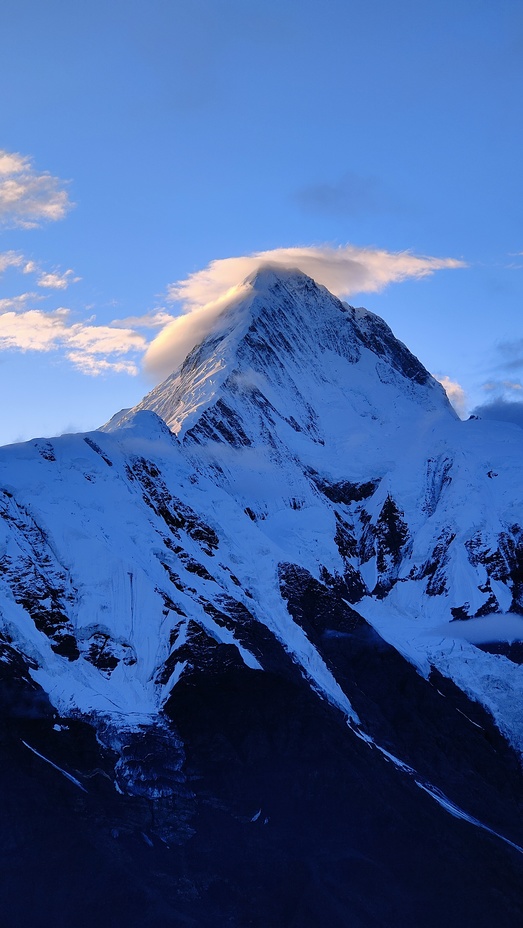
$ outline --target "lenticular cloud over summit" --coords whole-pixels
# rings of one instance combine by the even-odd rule
[[[246,256],[213,260],[208,266],[169,286],[168,297],[170,301],[182,303],[183,314],[167,325],[149,347],[145,357],[145,368],[153,376],[165,376],[181,363],[189,351],[210,331],[224,306],[236,295],[240,296],[245,292],[242,282],[261,267],[268,264],[283,268],[301,270],[342,299],[355,294],[380,291],[389,284],[411,278],[418,279],[432,274],[437,270],[464,267],[466,263],[456,259],[414,255],[408,252],[393,253],[382,250],[348,245],[336,248],[327,245],[317,246],[282,248],[259,252]]]
[[[199,307],[216,299],[265,264],[299,269],[340,297],[347,297],[358,292],[377,292],[389,284],[407,279],[428,276],[438,269],[464,267],[464,262],[454,259],[412,255],[408,252],[392,253],[386,251],[348,245],[338,248],[325,245],[318,246],[283,248],[260,252],[248,256],[214,260],[204,269],[169,287],[169,298],[182,301],[187,308]]]

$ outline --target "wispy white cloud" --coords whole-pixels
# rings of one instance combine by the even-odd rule
[[[84,373],[95,375],[109,371],[124,372],[134,374],[138,372],[136,361],[126,355],[141,355],[146,346],[146,338],[129,328],[115,328],[90,322],[72,322],[70,309],[61,307],[50,312],[32,309],[20,312],[8,311],[0,315],[0,350],[48,352],[54,350],[62,350],[73,365]]]
[[[64,341],[73,349],[92,355],[114,354],[119,355],[125,354],[131,351],[140,351],[144,349],[147,340],[141,335],[130,328],[114,328],[109,326],[80,323],[74,323],[64,335]]]
[[[71,283],[79,282],[81,278],[75,275],[73,269],[69,269],[64,272],[55,271],[51,272],[42,272],[37,280],[38,286],[48,289],[66,290]],[[33,266],[35,262],[28,262]],[[25,268],[24,273],[29,273]]]
[[[111,326],[118,328],[132,327],[139,329],[150,329],[161,328],[172,322],[175,317],[171,314],[162,309],[145,314],[141,316],[131,316],[118,320],[112,320]]]
[[[67,328],[67,318],[70,312],[66,309],[58,309],[52,312],[43,312],[39,310],[29,310],[22,312],[11,311],[3,313],[0,317],[0,349],[13,348],[25,352],[29,350],[41,352],[50,350],[56,347]]]
[[[167,376],[180,365],[193,348],[203,340],[213,329],[222,310],[248,295],[249,285],[239,285],[226,291],[222,297],[212,301],[202,307],[196,307],[187,313],[173,319],[165,326],[149,345],[144,358],[144,369],[152,377],[158,380]]]
[[[146,337],[135,330],[132,321],[116,320],[108,325],[95,324],[95,317],[74,321],[71,311],[62,307],[46,310],[35,308],[34,304],[48,300],[51,292],[57,290],[64,291],[70,284],[80,280],[72,269],[45,271],[38,262],[14,251],[0,253],[0,274],[12,268],[26,275],[33,275],[42,292],[25,292],[12,296],[0,298],[0,350],[48,352],[53,350],[62,352],[75,367],[84,373],[93,375],[111,371],[138,374],[136,357],[124,357],[128,355],[141,356],[146,348]],[[163,311],[134,319],[138,327],[144,328],[165,325],[172,317]],[[0,175],[12,166],[13,160],[0,155]]]
[[[73,205],[70,201],[63,181],[47,172],[37,172],[31,158],[20,154],[0,150],[0,225],[23,228],[35,228],[46,222],[63,219]]]
[[[48,298],[46,291],[65,291],[71,283],[81,280],[71,268],[64,271],[56,267],[48,271],[39,262],[16,251],[0,252],[0,275],[12,268],[25,275],[34,275],[37,285],[44,293],[26,292],[0,299],[0,350],[44,352],[58,351],[83,373],[94,375],[110,371],[138,374],[138,365],[136,359],[142,355],[146,347],[146,338],[123,320],[108,325],[95,324],[94,317],[81,321],[75,321],[69,308],[60,307],[49,310],[36,309],[33,304]],[[64,182],[48,172],[37,172],[31,158],[20,154],[0,150],[0,226],[34,228],[46,222],[62,219],[72,206]],[[145,317],[141,327],[163,326],[171,317],[163,311]]]
[[[24,264],[25,260],[22,254],[14,251],[9,251],[0,253],[0,275],[10,268],[21,268]]]
[[[4,150],[0,150],[0,177],[4,176],[8,176],[12,174],[21,173],[29,164],[29,159],[17,153],[10,153]]]
[[[246,291],[240,288],[240,283],[264,264],[299,269],[343,299],[358,293],[378,292],[393,282],[426,277],[438,270],[465,267],[465,262],[456,259],[414,255],[408,252],[393,253],[383,250],[346,245],[338,248],[325,245],[276,249],[243,256],[212,261],[207,267],[168,287],[169,301],[182,303],[182,315],[170,322],[150,345],[145,356],[145,368],[152,376],[166,375],[180,364],[188,352],[212,330],[217,318],[227,302]]]
[[[463,417],[466,413],[467,401],[466,395],[462,386],[456,381],[451,380],[448,376],[442,376],[434,375],[436,379],[444,388],[449,400],[459,416]]]
[[[37,278],[37,285],[44,289],[50,289],[65,290],[72,283],[80,282],[81,278],[71,269],[63,271],[56,267],[51,271],[44,270],[38,262],[33,259],[29,259],[19,252],[11,250],[6,252],[0,253],[0,275],[12,268],[13,268],[25,275],[35,275]]]
[[[427,257],[352,246],[335,248],[325,245],[305,248],[278,249],[241,257],[214,261],[205,269],[168,287],[168,300],[182,303],[182,315],[175,316],[163,308],[144,314],[111,321],[108,325],[97,324],[94,317],[75,322],[70,310],[62,307],[46,312],[29,304],[44,299],[44,295],[31,292],[0,300],[0,350],[35,351],[60,351],[78,370],[91,375],[112,371],[136,374],[142,357],[145,369],[155,377],[169,374],[212,329],[225,306],[249,293],[252,284],[245,279],[263,265],[301,269],[340,297],[366,292],[377,292],[392,282],[425,277],[440,269],[463,267],[464,263],[456,259]],[[72,269],[46,271],[35,261],[15,252],[0,253],[0,272],[12,267],[27,275],[35,275],[36,282],[43,291],[62,290],[77,280]],[[448,379],[444,383],[454,404],[461,412],[459,386]],[[14,158],[5,154],[0,156],[0,177],[11,169]],[[161,331],[150,341],[155,329]]]
[[[505,269],[516,270],[523,269],[523,262],[519,261],[513,261],[508,264],[504,265]],[[523,258],[523,251],[512,252],[508,253],[508,256],[512,258]]]
[[[76,369],[87,375],[94,376],[98,376],[104,373],[124,373],[129,375],[136,376],[139,372],[138,364],[134,361],[126,359],[112,360],[110,361],[100,357],[82,352],[69,351],[66,356]]]
[[[11,310],[17,312],[25,309],[28,303],[43,299],[42,296],[33,292],[27,292],[11,297],[0,299],[0,314]]]
[[[409,252],[390,253],[384,250],[347,245],[338,247],[325,245],[303,247],[283,248],[260,252],[247,256],[214,260],[207,267],[170,286],[168,290],[169,299],[182,301],[187,308],[200,307],[220,297],[224,292],[238,284],[264,264],[299,269],[340,297],[345,297],[364,292],[378,292],[391,283],[413,278],[419,279],[432,274],[437,270],[466,267],[465,262],[452,258],[441,258],[414,255]]]
[[[523,386],[520,381],[506,380],[491,380],[482,385],[483,389],[488,392],[494,392],[501,396],[505,392],[519,391],[523,390]]]

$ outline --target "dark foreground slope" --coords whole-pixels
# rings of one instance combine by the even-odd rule
[[[419,775],[405,773],[348,728],[345,718],[298,679],[234,666],[179,682],[156,733],[149,728],[127,746],[128,761],[146,786],[143,797],[120,794],[114,787],[116,756],[85,721],[67,720],[61,732],[44,695],[4,664],[2,725],[1,814],[2,925],[38,928],[141,928],[151,926],[321,928],[478,926],[516,928],[523,916],[523,854],[496,836],[448,812],[418,785],[429,781],[463,809],[512,841],[523,845],[519,765],[482,709],[441,686],[441,680],[425,681],[364,624],[341,642],[354,696],[360,691],[368,724],[391,753],[402,751]],[[160,794],[181,739],[184,745],[183,764],[169,774],[176,789],[153,800],[155,781]],[[26,744],[61,768],[51,767]]]

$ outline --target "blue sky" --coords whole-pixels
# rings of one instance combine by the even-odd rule
[[[121,407],[134,405],[161,376],[148,345],[182,308],[172,297],[181,293],[195,302],[202,277],[191,277],[214,261],[282,249],[314,247],[318,264],[348,259],[338,288],[353,303],[379,312],[432,372],[460,386],[463,412],[493,402],[496,415],[512,414],[522,392],[523,200],[522,191],[523,7],[519,0],[427,0],[422,4],[408,0],[263,0],[75,0],[3,0],[0,67],[4,90],[0,104],[0,383],[4,399],[0,443],[98,426]],[[209,272],[216,285],[230,273],[236,266],[214,264]]]

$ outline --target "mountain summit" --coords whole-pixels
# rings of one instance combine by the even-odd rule
[[[136,409],[149,408],[161,416],[175,433],[193,440],[223,440],[223,430],[227,425],[223,415],[224,404],[230,407],[232,417],[239,413],[252,435],[237,434],[236,443],[259,442],[258,421],[285,433],[285,425],[318,441],[317,430],[327,429],[326,405],[336,403],[342,413],[353,418],[373,414],[382,420],[394,417],[393,397],[387,386],[403,394],[406,404],[432,411],[449,410],[444,391],[380,318],[367,311],[346,305],[300,271],[276,269],[269,266],[250,276],[222,309],[209,335],[188,355],[181,367],[142,401]],[[231,442],[235,427],[231,420],[232,432],[227,432],[225,441]],[[321,427],[310,420],[322,413]]]
[[[301,926],[448,925],[515,925],[523,913],[521,808],[523,564],[522,431],[510,425],[458,420],[442,388],[377,315],[344,304],[300,271],[266,267],[251,277],[224,304],[210,331],[164,383],[98,431],[6,447],[0,453],[0,649],[7,790],[20,813],[37,821],[38,843],[24,849],[22,824],[4,820],[7,845],[18,847],[10,866],[8,903],[20,924],[135,925],[164,923]],[[100,858],[109,869],[117,901],[104,908],[111,887],[102,881],[91,910],[79,914],[83,867],[74,873],[65,910],[59,892],[50,895],[48,795],[64,806],[55,826],[62,842],[52,861],[65,870],[80,829],[89,879],[96,882]],[[34,920],[39,907],[23,897],[24,868],[33,870],[38,859],[48,903],[49,921]],[[377,902],[374,887],[378,871],[383,896]],[[459,907],[446,906],[443,884]]]

